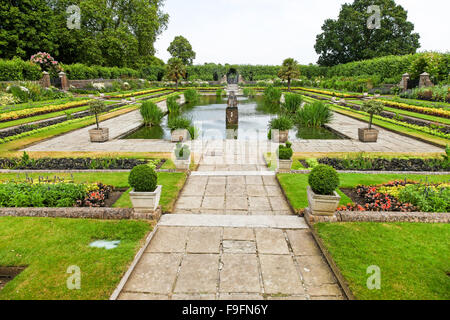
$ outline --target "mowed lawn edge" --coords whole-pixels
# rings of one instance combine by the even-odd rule
[[[26,269],[4,287],[0,292],[0,300],[107,300],[130,265],[136,253],[142,245],[147,234],[152,230],[150,222],[126,220],[119,221],[79,219],[12,217],[0,217],[0,266],[26,266]],[[97,240],[120,240],[120,244],[113,250],[90,247],[90,243]],[[72,289],[67,283],[74,283],[70,278],[79,267],[80,274],[80,289]]]
[[[394,223],[377,223],[364,222],[360,223],[320,223],[313,225],[343,275],[356,298],[363,300],[446,300],[450,299],[450,249],[447,242],[450,237],[450,224]],[[380,289],[369,289],[367,283],[372,284],[373,271],[367,269],[371,266],[377,266],[380,271]]]

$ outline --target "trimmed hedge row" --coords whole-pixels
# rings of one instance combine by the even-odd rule
[[[24,80],[32,81],[36,81],[42,79],[42,72],[40,66],[32,63],[29,61],[24,61],[20,59],[6,60],[0,59],[0,81],[26,81]]]

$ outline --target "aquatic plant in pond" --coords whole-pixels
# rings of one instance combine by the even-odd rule
[[[289,116],[284,115],[280,115],[276,118],[274,118],[270,121],[269,125],[270,129],[274,129],[282,131],[289,130],[293,128],[293,123]]]
[[[301,107],[303,101],[303,97],[301,95],[293,93],[286,93],[285,96],[285,101],[283,104],[283,109],[287,112],[293,114]]]
[[[180,97],[179,95],[175,95],[177,96],[172,96],[168,97],[166,101],[168,112],[171,114],[178,114],[180,111],[180,106],[177,101]]]
[[[306,105],[298,110],[295,115],[295,122],[298,126],[305,127],[321,127],[328,123],[332,120],[333,114],[329,106],[321,102],[314,102],[314,103]]]
[[[164,113],[162,112],[156,104],[150,101],[147,101],[142,104],[140,108],[140,112],[143,118],[145,127],[146,126],[151,127],[160,125],[163,117],[164,117]]]
[[[264,91],[263,97],[264,101],[264,103],[268,106],[279,106],[282,94],[282,92],[280,88],[276,88],[272,86],[268,86]]]
[[[172,117],[174,118],[169,118],[167,127],[172,131],[179,129],[189,129],[190,126],[191,128],[192,122],[190,119],[183,117]]]
[[[184,92],[184,95],[186,103],[191,104],[198,102],[199,98],[199,96],[198,92],[194,89],[189,89]]]

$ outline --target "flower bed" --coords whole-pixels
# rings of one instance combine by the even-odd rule
[[[33,178],[18,182],[12,181],[0,184],[0,207],[12,208],[21,207],[105,207],[105,203],[112,191],[112,187],[104,185],[100,183],[88,184],[76,184],[71,181],[64,181],[55,177],[53,182],[40,177],[38,181],[33,181]]]
[[[317,159],[318,163],[329,165],[338,170],[358,170],[381,171],[409,171],[418,172],[422,171],[441,172],[450,170],[450,163],[444,159],[424,159],[418,158],[402,159],[394,158],[390,159],[384,158],[374,158],[359,156],[361,157],[349,158],[321,158]]]
[[[83,106],[88,104],[90,100],[85,100],[81,101],[74,101],[63,104],[57,105],[51,105],[40,107],[20,110],[2,113],[0,113],[0,122],[4,122],[14,120],[40,115],[53,112],[60,111],[72,108],[79,107]]]
[[[122,169],[126,170],[142,164],[149,164],[158,167],[162,161],[160,159],[150,160],[142,160],[131,158],[127,159],[113,158],[50,158],[30,159],[26,154],[21,158],[0,158],[0,169],[23,170],[85,170],[108,169],[112,170]]]
[[[343,98],[361,98],[364,96],[360,95],[354,94],[349,94],[336,92],[323,90],[317,89],[308,88],[300,87],[294,87],[290,89],[293,90],[300,90],[310,92],[327,95]]]
[[[128,93],[124,94],[114,95],[105,96],[106,99],[119,99],[137,96],[163,91],[167,91],[167,88],[160,88],[158,89],[153,89],[135,92]]]
[[[365,186],[361,185],[353,189],[341,189],[357,204],[349,204],[338,208],[338,211],[353,211],[414,212],[418,211],[425,212],[449,212],[450,210],[450,184],[446,183],[432,184],[405,180],[401,181],[397,180],[385,184],[374,186]]]
[[[399,102],[389,101],[378,99],[374,101],[379,101],[383,103],[384,105],[398,109],[406,110],[424,114],[441,117],[446,118],[450,118],[450,111],[442,109],[436,108],[422,107]]]

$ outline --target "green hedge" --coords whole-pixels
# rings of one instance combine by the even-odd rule
[[[4,60],[0,59],[0,81],[21,81],[26,80],[33,81],[42,79],[42,74],[41,67],[30,62],[21,60],[22,59]]]

